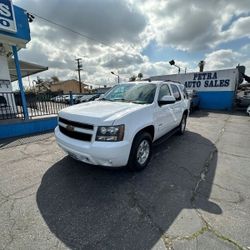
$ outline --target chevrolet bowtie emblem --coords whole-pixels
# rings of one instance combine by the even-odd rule
[[[74,126],[70,125],[68,125],[67,124],[66,129],[70,131],[74,131]]]

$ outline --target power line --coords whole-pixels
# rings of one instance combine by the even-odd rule
[[[91,40],[108,47],[113,49],[125,52],[125,51],[120,48],[116,48],[111,46],[107,43],[94,38],[87,35],[86,35],[74,30],[71,28],[56,22],[48,19],[48,18],[43,17],[34,13],[29,12],[29,14],[30,14],[41,19],[50,23],[57,26],[69,31],[76,34],[89,40]]]

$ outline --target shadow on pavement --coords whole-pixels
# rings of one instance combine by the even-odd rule
[[[72,249],[151,249],[175,221],[179,213],[184,209],[194,209],[194,205],[209,212],[218,214],[222,213],[219,206],[207,200],[210,194],[217,162],[216,146],[210,141],[196,133],[188,132],[182,137],[174,136],[167,141],[154,148],[152,163],[144,171],[137,173],[128,172],[123,169],[111,170],[87,166],[68,157],[64,158],[52,166],[44,175],[40,186],[37,192],[37,205],[50,230],[68,247]],[[202,182],[203,174],[207,176],[206,180]],[[199,185],[200,181],[207,185]],[[203,195],[196,195],[198,193]]]
[[[40,133],[29,135],[17,137],[5,139],[0,139],[0,150],[2,149],[14,147],[22,145],[45,140],[53,136],[53,131],[48,131],[44,133]]]
[[[190,117],[194,117],[198,118],[207,117],[212,114],[222,114],[234,116],[243,116],[243,117],[247,116],[246,109],[237,110],[237,108],[233,108],[235,109],[231,111],[227,110],[220,110],[222,111],[216,110],[203,110],[205,109],[196,110],[190,113]]]

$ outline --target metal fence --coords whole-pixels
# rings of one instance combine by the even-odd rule
[[[73,95],[57,95],[50,93],[41,93],[37,94],[33,93],[26,93],[26,99],[29,118],[33,117],[49,115],[56,114],[62,109],[68,106],[72,103],[71,99]],[[21,97],[20,93],[8,92],[0,92],[0,120],[11,119],[24,119],[24,113],[22,105]]]

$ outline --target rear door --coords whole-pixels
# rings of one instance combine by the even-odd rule
[[[172,84],[172,82],[170,85],[172,93],[176,100],[176,101],[173,105],[172,103],[173,114],[174,112],[175,127],[179,125],[181,121],[183,112],[182,101],[182,96],[179,89],[176,84]]]

